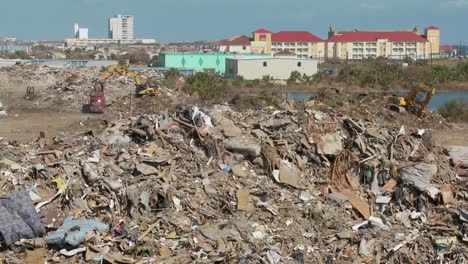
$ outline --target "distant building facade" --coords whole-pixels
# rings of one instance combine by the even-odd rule
[[[157,41],[153,39],[134,39],[130,40],[120,39],[81,39],[72,38],[68,39],[65,39],[66,46],[69,47],[84,47],[89,46],[104,45],[102,46],[109,45],[119,45],[140,44],[157,44]]]
[[[439,54],[440,29],[432,26],[425,29],[425,35],[421,35],[417,27],[412,30],[388,31],[361,31],[357,30],[349,31],[335,31],[331,26],[329,30],[327,43],[325,53],[325,58],[343,59],[341,60],[350,59],[361,59],[382,57],[392,59],[403,59],[407,58],[416,59],[428,59]]]
[[[221,40],[215,43],[215,51],[221,52],[242,53],[249,53],[275,55],[277,53],[288,52],[286,53],[293,54],[298,58],[323,58],[325,55],[325,41],[310,32],[304,31],[282,31],[275,33],[265,29],[258,29],[251,34],[253,34],[252,38],[245,36],[238,36],[225,40]]]
[[[115,17],[111,18],[109,18],[108,23],[108,37],[111,39],[118,40],[122,39],[123,40],[133,40],[134,38],[134,17],[129,15],[116,15]]]
[[[88,28],[80,28],[77,22],[76,24],[75,22],[74,27],[74,38],[81,39],[88,39],[89,37],[88,32],[89,34]]]
[[[318,62],[317,60],[291,57],[239,57],[235,58],[226,58],[226,68],[225,77],[231,78],[242,77],[247,80],[261,79],[265,76],[269,76],[276,80],[286,80],[290,77],[292,72],[295,71],[299,72],[301,75],[305,74],[310,76],[316,74],[318,70],[317,66]]]
[[[276,53],[286,51],[296,54],[296,57],[301,58],[323,58],[325,55],[325,41],[310,32],[304,31],[282,31],[274,33],[266,29],[260,29],[253,32],[252,52],[257,53],[271,54],[273,55]]]
[[[450,58],[456,57],[457,55],[457,48],[451,45],[440,45],[440,51],[441,57]]]
[[[425,29],[425,38],[429,41],[430,45],[430,53],[433,54],[438,54],[440,50],[440,30],[439,28],[434,26],[430,26]]]
[[[219,40],[221,41],[216,42],[213,44],[213,48],[215,52],[226,53],[236,53],[238,54],[251,53],[251,40],[248,36],[242,35],[238,35],[240,36],[235,36],[229,39]]]

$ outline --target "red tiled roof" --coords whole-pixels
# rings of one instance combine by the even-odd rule
[[[259,29],[253,32],[254,33],[273,33],[270,31],[266,29],[262,28],[260,29]]]
[[[280,32],[272,34],[272,41],[275,42],[322,42],[324,41],[312,33],[305,31],[280,31]]]
[[[403,41],[427,42],[427,39],[413,32],[405,31],[354,31],[352,32],[348,32],[342,35],[333,36],[326,41],[331,42],[360,42],[358,41],[367,42],[371,42],[376,41],[379,39],[387,39],[392,42]]]
[[[439,29],[439,28],[434,26],[430,26],[425,29]]]
[[[445,50],[449,51],[456,50],[456,48],[450,45],[441,45],[440,48],[440,50]]]
[[[241,36],[235,36],[229,39],[220,40],[220,41],[214,43],[215,45],[224,46],[249,46],[251,41],[252,40],[248,37],[244,35],[239,35]]]

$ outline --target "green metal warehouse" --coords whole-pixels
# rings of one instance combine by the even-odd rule
[[[182,68],[189,69],[193,69],[197,71],[202,71],[208,69],[214,69],[215,72],[224,74],[226,66],[226,58],[245,57],[250,57],[269,56],[271,55],[257,54],[241,54],[209,53],[180,53],[160,53],[159,59],[159,63],[160,67],[171,68],[175,68],[177,69]]]

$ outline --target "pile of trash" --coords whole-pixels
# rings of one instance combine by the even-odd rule
[[[0,202],[0,229],[3,259],[9,262],[24,262],[149,263],[190,263],[194,262],[245,263],[395,263],[426,262],[463,263],[468,261],[468,212],[466,178],[456,174],[444,150],[432,141],[430,131],[367,119],[358,119],[332,109],[325,111],[319,102],[311,101],[300,107],[291,105],[282,109],[273,107],[238,112],[225,104],[203,109],[193,105],[182,105],[175,111],[141,115],[135,118],[109,120],[107,128],[101,133],[92,130],[73,137],[47,138],[44,134],[32,143],[0,142],[0,167],[2,198]]]
[[[102,74],[103,69],[98,67],[62,68],[34,65],[24,65],[20,66],[0,68],[0,80],[4,84],[2,88],[5,92],[18,93],[22,96],[13,96],[16,98],[23,98],[22,94],[26,94],[24,100],[9,103],[14,104],[18,103],[22,108],[47,109],[51,110],[55,109],[61,111],[81,111],[83,104],[89,103],[89,96],[93,91],[96,81]],[[125,75],[113,74],[109,79],[105,81],[104,88],[107,106],[112,106],[115,102],[120,108],[120,102],[130,95],[134,95],[136,91],[136,86],[133,80]],[[143,82],[148,83],[156,87],[161,85],[164,79],[164,75],[155,71],[147,70],[138,73]],[[30,87],[34,89],[34,94],[27,94],[27,89]]]

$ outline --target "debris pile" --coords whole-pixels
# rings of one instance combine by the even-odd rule
[[[80,111],[83,105],[88,103],[89,97],[95,86],[96,81],[102,73],[103,69],[95,67],[69,68],[55,68],[46,66],[32,65],[23,65],[19,67],[6,67],[0,69],[0,80],[9,85],[15,87],[14,92],[17,93],[26,94],[29,86],[35,90],[34,99],[28,99],[34,103],[22,99],[17,101],[25,108],[29,108],[40,109],[66,111]],[[106,82],[104,86],[104,91],[106,98],[106,103],[108,107],[116,103],[116,108],[121,108],[123,103],[128,105],[127,98],[135,93],[136,87],[133,79],[125,75],[113,74]],[[155,87],[162,84],[164,76],[156,71],[148,70],[137,73],[145,83],[149,83]],[[173,92],[166,88],[161,88],[166,96],[176,98]],[[9,105],[15,104],[10,101]]]
[[[466,178],[456,174],[443,150],[430,141],[430,132],[422,132],[417,128],[350,116],[314,101],[299,107],[287,102],[283,108],[267,108],[237,112],[227,105],[215,105],[205,109],[190,105],[182,105],[175,111],[141,115],[131,119],[113,119],[102,133],[92,131],[72,137],[48,138],[43,136],[28,144],[1,141],[0,156],[1,191],[5,194],[2,205],[9,210],[6,204],[18,189],[28,194],[38,213],[38,218],[26,205],[18,215],[26,220],[22,227],[31,227],[32,233],[14,229],[7,237],[0,229],[3,239],[3,258],[15,263],[25,259],[36,263],[46,260],[53,262],[166,263],[210,262],[247,263],[393,263],[426,262],[467,263],[468,222]]]

